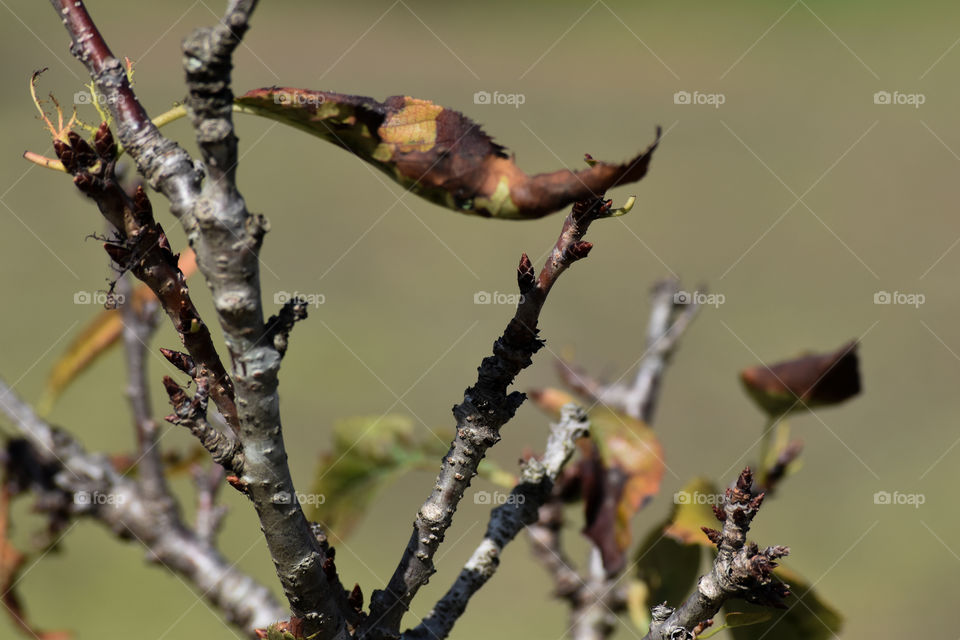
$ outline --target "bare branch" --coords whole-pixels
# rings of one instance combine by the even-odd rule
[[[155,221],[150,201],[140,186],[132,197],[122,188],[116,174],[117,149],[108,123],[102,123],[95,136],[93,148],[73,131],[69,135],[69,144],[55,139],[54,148],[79,190],[95,201],[103,216],[115,229],[116,237],[105,245],[108,254],[122,272],[128,270],[151,289],[172,322],[184,346],[196,363],[192,377],[205,380],[219,409],[234,429],[238,427],[233,385],[214,346],[209,329],[202,320],[191,298],[185,277],[178,266],[178,256],[174,255],[162,227]]]
[[[268,225],[264,216],[251,214],[235,186],[236,142],[231,118],[230,57],[245,31],[256,1],[232,0],[223,20],[214,27],[198,30],[183,43],[188,87],[187,107],[192,118],[204,160],[203,172],[194,166],[186,151],[162,136],[148,118],[129,85],[123,65],[111,53],[80,0],[50,0],[62,16],[72,39],[71,52],[86,65],[115,119],[117,135],[149,184],[167,197],[197,255],[198,266],[208,282],[230,354],[240,428],[238,433],[244,456],[243,474],[238,481],[253,501],[276,570],[294,615],[304,621],[304,632],[322,639],[344,634],[346,620],[357,619],[327,555],[314,536],[298,502],[288,497],[297,495],[289,472],[281,427],[277,381],[281,357],[263,316],[259,276],[259,250]]]
[[[693,630],[716,614],[727,599],[740,598],[760,605],[783,607],[782,599],[790,594],[787,586],[775,579],[772,572],[777,565],[776,561],[789,553],[788,547],[774,546],[760,550],[756,544],[747,542],[747,532],[762,503],[764,494],[753,496],[751,490],[753,479],[748,467],[741,474],[734,488],[727,489],[722,509],[716,508],[717,517],[724,524],[721,531],[704,528],[705,532],[719,548],[712,571],[699,579],[696,592],[675,610],[664,604],[653,608],[651,628],[643,640],[694,640]]]
[[[193,468],[194,481],[197,491],[196,520],[194,528],[198,538],[208,544],[213,545],[227,511],[227,506],[216,504],[216,497],[224,483],[225,473],[221,466],[215,464],[206,469],[198,465]]]
[[[134,307],[132,296],[132,287],[129,279],[122,277],[117,286],[124,300],[121,310],[123,321],[123,339],[127,365],[127,396],[131,406],[137,440],[138,463],[137,468],[141,486],[150,499],[173,501],[165,478],[162,459],[157,437],[157,426],[152,415],[149,388],[147,382],[147,369],[146,356],[149,343],[157,327],[157,304],[149,303],[139,310]]]
[[[446,457],[432,493],[417,514],[413,532],[400,562],[386,588],[372,593],[370,614],[371,626],[386,638],[398,635],[401,620],[414,596],[435,571],[433,557],[452,522],[454,513],[488,448],[499,442],[499,429],[512,418],[526,396],[520,392],[507,392],[517,375],[532,363],[532,357],[543,345],[537,326],[540,313],[550,290],[562,273],[574,262],[587,256],[593,245],[582,240],[590,224],[598,218],[609,215],[611,203],[598,198],[588,202],[576,203],[565,221],[560,235],[538,277],[526,253],[522,257],[517,271],[521,299],[513,318],[493,347],[493,355],[484,359],[479,367],[477,382],[465,392],[463,402],[454,407],[453,412],[457,423],[456,436]]]
[[[227,620],[252,635],[254,628],[264,627],[290,615],[276,601],[268,589],[224,559],[209,542],[183,526],[175,509],[171,510],[169,502],[153,500],[140,483],[117,472],[105,456],[87,453],[71,435],[46,423],[4,383],[0,380],[0,410],[14,423],[44,467],[53,470],[49,485],[66,494],[74,514],[96,519],[121,539],[135,539],[148,550],[148,559],[172,571],[194,587],[210,604],[223,612]],[[57,503],[56,496],[40,496],[40,503]]]
[[[188,428],[210,454],[214,462],[232,474],[241,476],[244,466],[244,456],[241,444],[234,435],[221,431],[210,425],[206,418],[207,410],[207,389],[203,380],[199,380],[197,391],[193,397],[189,397],[183,389],[170,377],[164,376],[163,383],[175,412],[165,418],[168,422]]]
[[[572,404],[563,407],[560,422],[552,428],[542,460],[531,458],[523,467],[519,481],[505,503],[492,510],[485,537],[468,561],[452,586],[417,627],[403,634],[405,640],[441,640],[449,635],[455,623],[464,612],[471,598],[493,575],[498,567],[503,549],[527,525],[536,521],[539,507],[545,502],[561,469],[573,455],[576,441],[589,433],[589,422],[582,408]]]
[[[698,305],[691,300],[680,303],[676,297],[679,291],[678,282],[671,280],[664,280],[655,285],[652,294],[652,308],[647,330],[646,353],[640,364],[634,383],[624,398],[624,406],[626,414],[652,425],[661,383],[671,356],[678,342],[698,310]]]
[[[554,596],[568,600],[573,605],[577,603],[579,591],[585,582],[576,569],[564,550],[561,536],[565,523],[563,503],[555,497],[540,507],[537,521],[529,525],[527,529],[531,542],[531,553],[547,569],[554,583]]]

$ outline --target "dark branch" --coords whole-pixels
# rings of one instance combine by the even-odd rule
[[[524,465],[519,482],[511,492],[505,503],[493,509],[484,539],[474,552],[452,586],[434,607],[430,613],[417,627],[403,634],[404,640],[440,640],[448,636],[456,622],[466,609],[470,599],[496,572],[503,549],[526,526],[536,521],[539,507],[547,500],[560,471],[574,453],[576,440],[588,435],[589,424],[586,414],[580,407],[572,404],[563,408],[560,421],[552,430],[542,460],[532,458]]]
[[[374,592],[371,599],[370,626],[384,637],[397,637],[402,618],[414,596],[435,571],[433,558],[453,520],[453,515],[488,448],[499,442],[499,429],[511,419],[525,398],[523,393],[506,391],[517,375],[532,363],[532,357],[543,345],[537,325],[540,313],[550,291],[561,274],[574,262],[587,256],[593,245],[582,240],[591,222],[609,214],[611,202],[598,199],[576,204],[564,223],[561,233],[538,277],[525,253],[517,270],[521,299],[513,318],[493,347],[493,355],[484,359],[479,367],[477,382],[465,392],[463,401],[453,408],[456,425],[456,436],[446,457],[432,493],[417,514],[413,532],[400,562],[386,588]]]
[[[104,247],[121,272],[128,270],[151,289],[172,322],[183,344],[197,365],[192,377],[205,380],[220,411],[233,428],[238,427],[233,385],[214,346],[210,332],[192,301],[185,277],[178,266],[178,256],[173,253],[162,227],[155,221],[149,199],[140,186],[132,197],[122,188],[116,174],[117,149],[107,123],[102,123],[95,136],[93,148],[73,131],[69,135],[69,144],[58,140],[54,141],[55,150],[80,191],[94,200],[103,216],[115,229],[116,237]]]

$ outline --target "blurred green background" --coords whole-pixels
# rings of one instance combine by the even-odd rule
[[[763,420],[738,386],[739,369],[860,338],[865,393],[847,405],[791,421],[806,443],[805,464],[755,522],[755,540],[792,546],[791,564],[847,616],[847,638],[910,636],[920,619],[931,638],[956,631],[942,601],[960,567],[960,526],[955,497],[960,324],[956,204],[959,180],[960,5],[948,2],[553,2],[453,4],[417,1],[342,3],[290,1],[262,4],[236,60],[235,85],[238,91],[275,84],[371,95],[409,94],[463,111],[477,120],[531,172],[578,166],[583,153],[618,162],[648,144],[658,123],[667,131],[647,179],[609,194],[618,203],[635,192],[639,204],[629,216],[591,228],[595,250],[553,292],[541,325],[553,353],[569,352],[594,371],[617,379],[641,354],[650,286],[656,279],[676,274],[689,291],[705,283],[726,302],[700,313],[669,371],[656,426],[669,464],[661,496],[638,516],[634,531],[646,531],[668,512],[673,492],[698,473],[726,483],[754,455]],[[345,152],[266,120],[237,117],[243,156],[238,176],[249,206],[273,222],[261,256],[267,309],[277,291],[324,294],[325,303],[297,328],[280,376],[284,423],[294,478],[305,488],[335,420],[360,414],[408,413],[425,429],[451,426],[450,413],[512,309],[472,302],[475,291],[513,292],[519,253],[541,257],[556,237],[561,217],[519,224],[454,215],[387,185]],[[40,87],[68,103],[86,81],[57,16],[45,2],[3,3],[0,187],[0,300],[0,374],[28,399],[37,399],[56,356],[98,307],[72,304],[75,292],[104,289],[107,263],[99,242],[84,238],[103,229],[100,217],[64,177],[23,162],[24,149],[53,154],[26,90],[31,71],[49,65]],[[32,618],[44,628],[75,628],[78,638],[232,638],[234,634],[180,579],[143,563],[143,549],[116,541],[93,523],[81,522],[56,552],[29,569],[20,586]],[[216,20],[221,4],[170,0],[161,3],[93,1],[88,6],[115,53],[136,61],[136,88],[147,110],[156,115],[184,95],[178,42],[193,28]],[[503,567],[456,627],[457,638],[561,638],[567,628],[566,608],[549,596],[550,584],[521,539],[506,551]],[[343,580],[369,591],[385,583],[409,535],[409,525],[433,477],[421,472],[391,485],[336,557]],[[70,389],[50,416],[97,450],[123,452],[133,445],[118,353],[111,354]],[[414,613],[424,615],[481,538],[487,509],[466,500],[441,551],[440,572],[416,600]],[[231,511],[222,540],[226,555],[269,584],[277,584],[251,508],[230,492]],[[511,469],[525,447],[542,448],[548,420],[525,405],[491,455]],[[523,389],[556,383],[551,352],[544,351],[517,384]],[[925,494],[922,507],[873,504],[880,490]],[[524,94],[523,106],[475,105],[476,91]],[[923,306],[873,304],[878,291],[923,293]],[[924,94],[923,106],[874,104],[877,91]],[[674,103],[677,91],[724,95],[721,107]],[[177,250],[185,240],[158,196],[152,201]],[[166,411],[158,379],[169,368],[158,358],[151,362],[156,415]],[[171,428],[162,440],[170,448],[187,448],[190,436]],[[180,121],[167,132],[193,150],[188,123]],[[203,283],[193,280],[194,297],[213,319]],[[174,332],[164,327],[154,346],[178,346]],[[16,538],[28,540],[30,523],[21,521]],[[0,618],[0,636],[13,637],[13,627]],[[627,622],[615,637],[635,637]]]

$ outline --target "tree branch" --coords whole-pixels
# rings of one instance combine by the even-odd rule
[[[167,501],[157,502],[145,491],[143,484],[117,472],[105,456],[89,454],[71,435],[46,423],[4,383],[0,380],[0,409],[17,427],[44,468],[53,469],[50,482],[35,484],[56,487],[56,492],[65,492],[74,514],[96,519],[121,539],[135,539],[146,547],[149,559],[172,571],[194,587],[210,604],[223,612],[227,620],[252,635],[253,629],[266,626],[289,615],[276,601],[269,590],[228,562],[209,542],[183,525],[175,508],[171,510]],[[40,503],[58,504],[57,496],[41,496]]]
[[[554,583],[554,596],[568,600],[572,606],[577,604],[579,593],[584,581],[567,555],[563,547],[561,535],[565,524],[563,502],[554,496],[540,508],[537,521],[531,524],[527,528],[531,543],[531,551],[534,557],[546,568]]]
[[[134,307],[130,280],[121,276],[118,286],[124,301],[121,310],[123,322],[123,339],[127,365],[127,384],[126,393],[131,406],[137,441],[137,470],[141,486],[146,495],[154,500],[165,500],[174,503],[164,474],[162,457],[157,438],[157,426],[152,416],[150,397],[147,381],[147,364],[145,359],[149,343],[157,327],[156,304],[152,302],[146,304],[139,310]]]
[[[453,520],[453,515],[488,448],[499,442],[499,429],[512,418],[526,396],[520,392],[506,392],[517,375],[532,363],[532,357],[543,345],[537,326],[540,313],[550,291],[561,274],[574,262],[587,256],[593,244],[582,240],[590,224],[598,218],[609,215],[611,203],[598,198],[587,202],[576,203],[565,221],[560,235],[538,277],[526,253],[521,258],[518,270],[518,281],[521,298],[513,318],[493,347],[493,355],[484,359],[479,367],[477,382],[465,392],[463,401],[453,408],[456,425],[456,436],[444,461],[433,491],[417,514],[413,532],[399,564],[385,589],[373,592],[371,600],[370,627],[384,637],[398,637],[401,620],[414,596],[435,571],[433,558]]]
[[[739,477],[735,487],[727,489],[722,507],[715,507],[715,514],[723,524],[722,531],[704,528],[705,532],[719,548],[712,571],[700,578],[696,591],[676,610],[664,604],[653,608],[651,628],[643,640],[694,640],[694,628],[715,615],[727,599],[740,598],[760,605],[783,607],[782,599],[790,594],[787,586],[775,579],[772,572],[777,565],[776,560],[787,555],[789,551],[788,547],[774,546],[759,550],[756,544],[747,542],[747,532],[762,503],[764,494],[752,496],[751,489],[753,479],[750,469],[746,468]]]
[[[679,301],[677,295],[680,291],[678,281],[668,279],[655,283],[651,293],[651,309],[647,327],[645,350],[636,375],[632,384],[605,384],[577,366],[563,361],[558,362],[558,373],[567,385],[582,395],[607,406],[621,411],[632,417],[640,419],[649,424],[653,422],[660,386],[670,360],[681,338],[698,311],[698,305],[691,301]]]
[[[233,385],[214,346],[210,332],[191,299],[185,276],[178,267],[178,256],[174,255],[162,227],[155,221],[149,199],[139,186],[132,197],[123,189],[116,175],[117,148],[108,124],[103,122],[95,135],[93,148],[75,132],[68,133],[68,141],[54,140],[55,151],[68,172],[74,175],[74,182],[80,191],[94,200],[103,216],[115,229],[116,236],[103,246],[121,272],[129,271],[151,289],[172,322],[185,348],[197,364],[192,377],[205,380],[215,402],[229,424],[236,430],[238,424]]]
[[[651,308],[646,331],[645,351],[632,384],[606,384],[571,364],[559,361],[558,371],[565,383],[585,397],[652,424],[663,378],[672,355],[685,331],[697,312],[697,306],[679,298],[679,283],[674,280],[664,280],[655,284],[651,293]],[[529,527],[534,555],[549,572],[556,586],[555,594],[570,603],[571,636],[577,640],[601,640],[609,636],[615,628],[616,614],[626,604],[616,587],[620,575],[619,571],[612,575],[604,568],[599,550],[592,546],[586,577],[572,568],[562,549],[561,536],[563,525],[563,497],[557,493],[580,492],[577,486],[558,486],[550,502],[540,510],[539,520]],[[605,481],[619,484],[620,478],[615,473]],[[576,485],[577,478],[570,480]]]
[[[251,214],[235,186],[236,142],[231,116],[232,94],[230,87],[231,55],[246,30],[256,1],[232,0],[220,24],[196,31],[184,42],[184,60],[189,94],[186,102],[203,156],[203,171],[194,166],[187,152],[163,137],[150,121],[130,87],[123,65],[113,56],[80,0],[52,0],[72,37],[71,52],[85,64],[114,115],[118,137],[148,182],[170,200],[172,212],[178,217],[197,256],[199,268],[207,280],[230,353],[243,452],[243,474],[238,481],[253,501],[277,573],[295,616],[303,620],[304,633],[323,639],[345,634],[345,621],[358,618],[333,570],[332,562],[313,534],[298,502],[287,497],[297,495],[290,474],[282,435],[277,384],[281,355],[263,318],[259,276],[259,250],[268,225],[264,216]]]
[[[570,404],[563,408],[559,424],[551,427],[551,431],[542,460],[532,458],[526,462],[522,470],[519,483],[514,487],[505,503],[492,510],[485,537],[468,561],[452,586],[417,627],[403,634],[405,640],[441,640],[449,635],[455,623],[464,612],[471,597],[496,573],[503,549],[527,525],[536,521],[539,508],[549,496],[558,475],[575,451],[576,441],[589,433],[589,423],[583,408]]]
[[[633,384],[624,397],[625,412],[632,417],[640,419],[648,424],[652,424],[662,382],[668,363],[681,337],[697,313],[698,305],[692,301],[678,302],[679,284],[676,280],[664,280],[657,283],[652,290],[652,307],[647,329],[646,350]]]

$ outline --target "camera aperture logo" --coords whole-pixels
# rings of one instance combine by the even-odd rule
[[[925,494],[919,493],[904,493],[897,491],[892,492],[884,491],[879,491],[873,494],[873,500],[875,505],[903,505],[912,506],[917,509],[926,502]]]
[[[522,294],[514,293],[509,294],[496,291],[492,292],[480,291],[473,295],[474,304],[481,305],[508,305],[515,306],[523,302],[524,298]]]
[[[882,90],[874,93],[873,98],[874,105],[900,105],[911,106],[917,109],[926,102],[926,96],[922,93],[905,93],[898,91],[889,92]]]
[[[725,295],[718,293],[711,293],[696,291],[691,292],[683,291],[677,291],[674,295],[674,305],[687,305],[694,304],[700,306],[712,306],[716,308],[725,303]]]
[[[503,93],[498,91],[490,92],[481,90],[474,93],[473,98],[474,104],[481,105],[506,105],[518,108],[526,102],[525,94],[519,93]]]
[[[879,291],[874,294],[873,301],[875,305],[896,305],[911,306],[918,308],[925,303],[925,295],[921,293],[909,293],[896,291],[892,292],[884,291]]]
[[[292,293],[284,291],[279,291],[274,294],[274,304],[282,305],[294,299],[301,299],[305,304],[310,305],[316,308],[325,303],[325,295],[321,293],[304,293],[296,291]]]
[[[727,101],[724,93],[705,93],[698,91],[689,92],[681,90],[674,93],[673,98],[674,104],[681,105],[702,105],[711,106],[717,109]]]
[[[516,495],[512,493],[506,493],[498,491],[491,492],[485,491],[477,491],[474,495],[474,503],[480,505],[496,505],[511,504],[520,505],[525,503],[525,496],[520,494]]]

